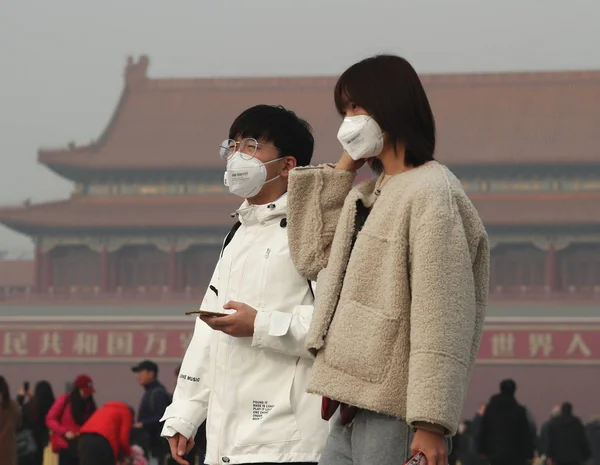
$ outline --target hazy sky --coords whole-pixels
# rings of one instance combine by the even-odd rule
[[[110,118],[122,88],[122,75],[127,55],[149,54],[151,76],[163,76],[336,75],[358,59],[377,52],[394,52],[409,58],[420,72],[450,72],[573,69],[600,69],[600,0],[336,0],[171,0],[0,0],[0,204],[14,204],[29,198],[36,202],[69,196],[71,185],[35,162],[38,147],[64,146],[71,140],[81,144],[97,138]],[[0,248],[29,248],[29,240],[0,227]]]

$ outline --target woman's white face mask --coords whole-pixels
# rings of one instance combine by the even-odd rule
[[[345,117],[338,132],[337,137],[344,149],[354,161],[361,159],[375,157],[379,155],[383,149],[383,133],[379,125],[371,116],[365,115],[357,115],[355,116]]]
[[[264,185],[280,177],[279,175],[269,180],[266,179],[267,175],[266,165],[281,160],[281,157],[264,163],[255,157],[251,159],[247,159],[241,156],[241,152],[236,152],[227,159],[227,170],[224,177],[224,185],[228,187],[230,192],[235,195],[245,198],[251,198],[257,195],[261,190]]]

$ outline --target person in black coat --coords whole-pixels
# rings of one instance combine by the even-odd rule
[[[548,435],[547,456],[550,460],[552,465],[581,465],[591,458],[591,452],[584,426],[579,418],[573,415],[573,406],[566,401],[561,407],[560,415],[554,418],[551,422],[548,429]]]
[[[491,465],[524,465],[534,459],[534,442],[525,408],[517,402],[515,397],[516,383],[512,380],[503,380],[500,385],[500,393],[491,397],[483,416],[477,441],[479,453],[487,458]]]
[[[592,421],[586,425],[586,431],[591,451],[592,459],[592,465],[600,465],[600,418],[599,418]]]
[[[561,406],[557,405],[552,408],[551,417],[547,421],[543,423],[540,433],[540,454],[544,459],[547,455],[548,443],[548,433],[549,427],[553,419],[560,414],[560,407]]]
[[[55,396],[52,387],[48,381],[39,381],[35,386],[33,393],[22,390],[17,398],[22,408],[22,428],[30,430],[36,445],[36,451],[33,456],[23,463],[30,465],[43,465],[43,460],[44,450],[49,442],[49,432],[45,420],[48,413],[55,401]]]

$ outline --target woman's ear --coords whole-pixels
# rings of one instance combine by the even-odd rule
[[[297,162],[295,158],[290,156],[284,157],[285,162],[284,167],[281,173],[281,176],[285,178],[288,177],[290,171],[295,168],[297,167]]]

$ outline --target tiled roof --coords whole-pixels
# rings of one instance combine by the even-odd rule
[[[174,197],[147,199],[134,198],[102,199],[86,198],[35,205],[29,207],[0,210],[0,218],[3,223],[19,231],[29,232],[37,228],[56,228],[107,229],[111,228],[146,229],[224,227],[232,224],[231,214],[239,207],[240,201],[231,195],[210,197]],[[473,194],[471,197],[486,226],[523,226],[530,225],[547,226],[600,224],[600,194],[518,194]]]
[[[0,287],[32,287],[34,283],[34,262],[30,260],[0,260]]]
[[[125,228],[129,229],[219,227],[232,224],[231,214],[241,205],[240,200],[233,196],[191,197],[173,197],[146,199],[140,197],[99,199],[95,198],[73,198],[65,201],[51,202],[25,207],[0,210],[0,220],[6,225],[14,229],[21,231],[39,227],[60,229],[65,228],[99,229],[116,228]]]
[[[313,126],[317,143],[315,161],[336,160],[340,150],[336,135],[340,120],[334,109],[332,93],[335,77],[216,79],[156,79],[147,77],[148,59],[143,57],[137,62],[130,60],[126,68],[124,89],[111,120],[97,141],[93,145],[54,150],[41,150],[38,157],[41,162],[57,168],[64,166],[87,168],[197,168],[223,166],[215,147],[225,137],[232,119],[245,108],[260,103],[281,104],[295,111]],[[438,132],[438,159],[449,165],[488,164],[533,164],[600,163],[600,71],[579,72],[431,75],[422,77],[436,117]]]

